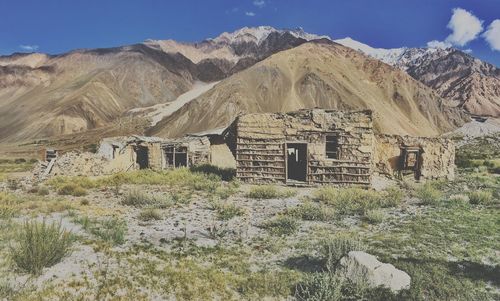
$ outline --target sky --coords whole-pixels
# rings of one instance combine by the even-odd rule
[[[0,0],[0,54],[9,54],[15,52],[40,52],[56,54],[79,48],[103,48],[138,43],[148,39],[172,39],[189,42],[193,42],[216,36],[225,31],[232,31],[245,26],[269,25],[278,28],[294,28],[301,27],[307,32],[329,36],[335,39],[349,37],[374,47],[386,48],[405,47],[444,47],[451,46],[464,50],[481,59],[500,66],[500,0],[263,0],[185,0],[179,1],[139,0]]]

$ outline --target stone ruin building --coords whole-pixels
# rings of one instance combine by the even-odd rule
[[[151,169],[158,170],[171,168],[186,167],[211,163],[210,156],[210,142],[208,138],[204,136],[199,137],[193,136],[189,136],[178,139],[164,139],[156,137],[133,136],[131,137],[117,137],[102,139],[97,153],[109,160],[109,169],[116,171],[126,171],[140,169]]]
[[[219,167],[236,169],[236,178],[247,183],[280,183],[290,185],[352,185],[371,186],[374,174],[392,177],[420,179],[453,178],[455,151],[453,141],[445,138],[427,138],[378,134],[374,133],[372,112],[368,110],[356,111],[341,111],[317,109],[309,109],[286,113],[256,113],[239,115],[229,127],[208,132],[193,134],[177,139],[138,136],[105,138],[101,141],[97,154],[85,153],[70,156],[66,155],[54,158],[54,152],[46,154],[52,159],[45,173],[73,175],[99,175],[141,169],[151,169],[158,170],[209,164]]]
[[[227,142],[232,150],[236,160],[236,177],[242,181],[249,183],[274,183],[318,185],[355,185],[370,186],[374,173],[402,177],[409,176],[418,180],[436,178],[454,178],[454,146],[451,140],[440,138],[424,138],[390,135],[378,135],[374,133],[372,113],[370,110],[356,111],[340,111],[315,109],[284,113],[262,113],[240,115],[227,130]]]

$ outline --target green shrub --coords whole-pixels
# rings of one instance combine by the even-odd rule
[[[415,195],[423,204],[428,205],[434,205],[438,204],[441,200],[442,196],[442,193],[437,189],[433,186],[431,182],[428,182],[423,185],[420,186],[415,189]]]
[[[298,218],[309,221],[327,221],[331,220],[335,218],[335,211],[330,208],[317,203],[310,202],[306,202],[296,207],[287,210],[287,214],[291,215]]]
[[[140,211],[138,218],[143,221],[160,220],[163,218],[161,213],[158,209],[152,208],[147,208]]]
[[[366,251],[367,247],[358,239],[347,234],[342,234],[325,240],[321,243],[320,252],[322,256],[326,263],[326,269],[329,271],[333,271],[340,259],[352,251]]]
[[[127,227],[125,221],[117,218],[111,218],[104,220],[94,228],[91,231],[91,233],[99,237],[105,241],[110,242],[116,245],[124,244]]]
[[[493,196],[491,192],[489,191],[482,190],[478,190],[470,193],[469,194],[470,203],[472,204],[479,205],[477,204],[483,205],[487,205],[493,202]]]
[[[117,245],[123,244],[125,241],[125,236],[127,231],[127,227],[125,221],[121,219],[115,218],[97,219],[93,219],[86,216],[73,220],[82,225],[82,228],[104,241]]]
[[[48,188],[44,186],[40,186],[38,189],[37,194],[41,196],[45,196],[49,194],[50,192]]]
[[[306,276],[304,281],[297,285],[295,295],[296,300],[303,301],[336,301],[345,300],[342,290],[343,285],[345,281],[342,277],[329,272],[317,272]]]
[[[158,203],[158,201],[152,196],[137,189],[133,189],[127,193],[121,203],[124,205],[137,207],[141,207],[154,205]]]
[[[356,213],[361,214],[370,209],[383,207],[384,203],[384,199],[382,195],[376,191],[357,188],[350,188],[338,189],[331,187],[322,187],[324,188],[317,189],[313,195],[314,200],[333,206],[339,214],[352,214]]]
[[[386,217],[386,214],[380,209],[370,209],[364,213],[364,219],[370,223],[375,224],[376,224],[380,223],[384,221]]]
[[[33,274],[40,274],[43,268],[52,266],[61,261],[61,259],[69,253],[73,239],[71,233],[62,229],[60,224],[46,224],[46,222],[30,221],[26,221],[23,226],[17,238],[17,242],[10,250],[11,257],[16,266],[21,270]]]
[[[289,235],[294,233],[298,230],[299,226],[299,222],[294,217],[287,215],[279,215],[274,218],[263,223],[262,226],[264,228],[273,235],[280,236],[284,236]]]
[[[82,187],[77,184],[69,183],[61,186],[57,191],[59,195],[63,195],[82,196],[87,195],[87,191]]]
[[[296,193],[294,190],[288,189],[281,191],[275,186],[273,185],[262,185],[260,186],[253,186],[247,194],[246,196],[250,198],[257,199],[271,199],[286,198],[294,196]]]
[[[229,220],[237,216],[242,216],[245,212],[243,208],[239,207],[232,203],[215,203],[214,207],[217,213],[218,218],[221,220]]]

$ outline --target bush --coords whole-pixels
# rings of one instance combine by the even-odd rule
[[[337,189],[332,187],[322,187],[314,192],[313,199],[320,202],[328,204],[333,206],[339,214],[352,214],[357,213],[361,214],[367,211],[367,210],[376,208],[383,207],[384,202],[381,194],[375,191],[356,188]]]
[[[469,194],[470,203],[472,204],[479,205],[477,204],[483,205],[487,205],[493,202],[493,196],[491,192],[482,190],[478,190],[470,193]]]
[[[75,220],[75,222],[81,224],[83,229],[98,237],[107,242],[117,245],[123,244],[125,242],[125,238],[127,227],[125,221],[117,218],[97,219],[92,219],[88,217],[83,217]]]
[[[20,270],[36,275],[40,274],[43,268],[52,266],[61,261],[61,259],[69,253],[73,239],[71,233],[62,229],[60,224],[52,224],[48,225],[45,221],[42,222],[34,221],[25,222],[17,239],[17,243],[10,251],[12,260]]]
[[[306,202],[298,206],[287,210],[288,214],[301,219],[309,221],[327,221],[331,220],[335,218],[335,212],[333,209],[326,207],[322,205],[311,202]]]
[[[139,214],[138,218],[143,221],[159,220],[163,219],[162,218],[161,212],[157,209],[153,208],[145,208],[147,209],[143,209]]]
[[[333,273],[317,272],[307,276],[303,282],[297,285],[295,296],[296,300],[303,301],[334,301],[345,300],[342,292],[342,288],[345,281],[343,278]]]
[[[298,230],[299,226],[299,222],[293,217],[288,215],[279,215],[273,219],[265,222],[261,226],[267,230],[267,231],[273,235],[280,236],[284,236],[289,235],[294,233]]]
[[[270,185],[263,185],[259,186],[253,186],[247,194],[246,196],[250,198],[257,199],[271,199],[286,198],[294,196],[296,193],[295,191],[288,189],[284,191],[280,191],[276,186]]]
[[[94,228],[91,231],[91,233],[99,237],[105,241],[110,242],[116,245],[122,245],[125,241],[125,237],[127,229],[125,221],[117,218],[112,218],[104,220]]]
[[[358,239],[354,237],[349,236],[346,234],[344,235],[339,235],[329,239],[325,240],[321,243],[320,253],[326,262],[326,269],[329,271],[334,271],[335,267],[338,263],[340,259],[352,251],[366,251],[367,247]]]
[[[158,202],[154,197],[143,192],[137,189],[136,189],[129,191],[125,196],[121,203],[124,205],[139,207],[150,206],[158,203]]]
[[[370,209],[364,213],[364,219],[370,223],[375,224],[376,224],[380,223],[384,221],[386,217],[386,215],[382,210],[378,209]]]
[[[59,195],[63,195],[82,196],[87,195],[87,191],[82,187],[77,184],[69,183],[67,184],[65,184],[58,189],[58,191],[57,191]]]
[[[425,205],[434,205],[438,204],[441,200],[442,196],[442,193],[433,186],[431,182],[428,182],[423,185],[416,188],[415,192],[415,196]]]
[[[237,216],[242,216],[245,212],[243,208],[239,207],[232,203],[216,203],[214,207],[220,220],[229,220]]]
[[[50,192],[48,188],[44,186],[42,186],[38,188],[37,194],[41,196],[45,196],[49,194]]]

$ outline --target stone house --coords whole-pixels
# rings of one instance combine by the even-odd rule
[[[286,113],[261,113],[240,115],[224,133],[227,144],[235,157],[237,178],[246,183],[270,183],[331,185],[356,185],[369,186],[372,181],[372,175],[377,173],[393,176],[403,176],[408,174],[415,179],[453,177],[454,145],[450,140],[439,138],[425,138],[379,135],[374,134],[372,112],[368,110],[356,111],[340,111],[316,109],[309,109]]]
[[[210,163],[210,143],[207,137],[200,137],[188,136],[178,139],[164,139],[156,137],[133,136],[129,137],[119,137],[105,138],[101,142],[97,153],[108,160],[108,173],[150,168],[156,170],[181,167],[189,167],[195,165],[206,164]]]

